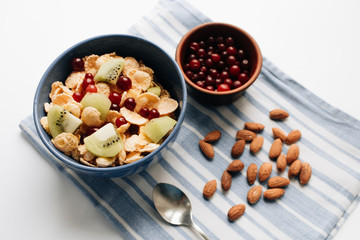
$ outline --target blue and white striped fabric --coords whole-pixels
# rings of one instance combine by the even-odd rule
[[[163,160],[146,171],[131,177],[108,179],[97,178],[74,172],[59,161],[44,147],[37,136],[31,116],[21,122],[20,127],[37,149],[83,192],[106,217],[118,228],[121,235],[126,239],[194,239],[197,235],[183,227],[174,227],[161,220],[152,203],[152,189],[157,182],[171,183],[183,189],[191,200],[193,206],[194,220],[206,233],[212,239],[331,239],[354,208],[359,203],[360,178],[360,122],[323,101],[280,71],[265,58],[262,71],[257,81],[242,97],[232,104],[218,107],[205,106],[190,97],[185,120],[179,135],[172,149],[162,155]],[[313,169],[313,175],[308,185],[302,187],[295,178],[286,189],[286,193],[280,200],[272,201],[261,200],[253,206],[247,204],[246,196],[249,189],[244,173],[235,176],[230,191],[222,193],[219,181],[223,171],[232,160],[230,154],[231,148],[235,141],[235,133],[248,121],[260,122],[267,127],[261,134],[265,138],[262,150],[256,155],[250,154],[247,146],[241,158],[246,167],[251,163],[261,164],[270,161],[267,154],[273,140],[272,127],[278,127],[289,133],[293,129],[301,129],[302,137],[298,144],[300,148],[300,159],[310,163]],[[161,0],[153,11],[130,29],[130,33],[149,39],[164,48],[170,55],[174,56],[176,46],[182,35],[194,26],[211,20],[182,0],[169,1]],[[221,140],[215,144],[215,158],[210,161],[205,159],[198,149],[198,141],[211,131],[217,129],[222,130]],[[229,222],[226,216],[230,207],[239,203],[246,203],[246,213],[235,222]],[[205,200],[202,196],[202,190],[206,182],[213,179],[218,179],[218,190],[211,200]],[[285,122],[271,121],[268,116],[269,111],[275,108],[285,108],[291,115]],[[280,175],[287,176],[287,170]],[[274,170],[272,176],[279,175]],[[267,184],[262,184],[264,191]],[[288,146],[282,151],[286,153]]]

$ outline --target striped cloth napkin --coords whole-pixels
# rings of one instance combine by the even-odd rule
[[[230,105],[215,107],[204,105],[189,97],[187,112],[181,131],[173,147],[162,155],[163,160],[146,171],[130,177],[110,179],[93,177],[78,173],[68,168],[51,154],[43,145],[37,136],[31,115],[20,123],[21,129],[34,145],[60,172],[76,185],[103,214],[118,228],[121,235],[126,239],[193,239],[197,237],[193,232],[184,227],[174,227],[164,222],[157,213],[152,202],[152,189],[159,182],[171,183],[182,189],[190,198],[193,208],[194,220],[211,239],[331,239],[351,212],[359,202],[360,180],[360,122],[325,102],[287,76],[265,58],[259,78],[240,99]],[[297,179],[292,179],[283,197],[275,201],[267,201],[262,198],[254,205],[249,205],[246,199],[247,193],[250,188],[246,180],[245,169],[251,163],[255,163],[259,166],[264,162],[271,162],[276,170],[275,162],[269,161],[268,152],[273,140],[272,127],[282,128],[287,133],[294,129],[299,129],[302,133],[302,137],[298,144],[300,148],[300,159],[311,164],[313,172],[310,182],[305,186],[300,185]],[[167,1],[161,0],[153,11],[142,19],[130,29],[130,33],[146,38],[156,43],[173,56],[178,41],[190,28],[211,20],[182,0]],[[265,138],[262,150],[255,155],[250,153],[248,144],[240,158],[246,166],[242,173],[234,176],[231,189],[225,193],[221,191],[220,180],[223,171],[232,160],[230,153],[237,131],[243,127],[244,122],[260,122],[267,127],[259,134]],[[199,150],[198,143],[207,133],[217,129],[222,132],[222,138],[214,145],[215,155],[213,160],[206,160]],[[233,222],[227,221],[227,212],[234,204],[245,203],[246,207],[245,215]],[[218,190],[210,200],[206,200],[201,196],[205,183],[215,178],[218,183]],[[286,109],[292,115],[286,120],[281,122],[269,120],[268,113],[275,108]],[[263,186],[263,190],[267,189],[266,183],[262,183],[254,182]],[[279,176],[275,169],[270,176]],[[283,151],[285,154],[289,146],[285,145]],[[287,169],[281,175],[287,177]]]

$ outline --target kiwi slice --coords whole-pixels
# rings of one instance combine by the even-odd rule
[[[69,111],[58,105],[54,105],[50,110],[47,115],[47,118],[50,132],[52,136],[52,137],[56,137],[58,135],[63,132],[72,133],[79,127],[82,122],[81,120],[69,112]]]
[[[96,156],[101,157],[113,157],[117,155],[123,148],[123,141],[118,135],[113,124],[109,123],[102,127],[94,133],[84,139],[84,142],[86,149]]]
[[[101,93],[92,93],[88,92],[83,98],[80,103],[84,108],[89,107],[93,107],[95,108],[101,113],[100,118],[101,120],[105,120],[108,113],[111,105],[111,101],[109,99],[105,94]]]
[[[96,82],[107,82],[107,83],[115,85],[123,69],[125,64],[125,60],[122,58],[114,58],[110,60],[101,65],[99,69],[94,78],[95,83]]]
[[[146,135],[155,143],[157,143],[174,127],[177,122],[177,121],[167,116],[162,116],[164,117],[155,118],[151,120],[145,125],[143,130]]]

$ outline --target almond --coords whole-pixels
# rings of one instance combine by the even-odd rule
[[[285,153],[284,155],[282,152],[282,155],[281,153],[277,159],[277,169],[281,172],[283,172],[285,169],[287,164],[286,159]]]
[[[262,187],[258,185],[259,186],[255,186],[251,188],[248,192],[247,197],[249,203],[254,204],[260,199],[262,192]]]
[[[217,187],[217,183],[216,180],[212,180],[208,182],[207,182],[204,187],[203,190],[203,196],[208,199],[212,197],[215,192]]]
[[[280,140],[284,142],[286,139],[286,135],[281,129],[277,128],[273,128],[272,130],[274,138],[276,139],[277,138],[282,139]]]
[[[285,190],[281,188],[274,188],[266,190],[263,194],[264,198],[271,200],[274,200],[279,198],[283,196],[285,192]]]
[[[232,181],[232,177],[230,173],[226,170],[225,170],[222,175],[221,180],[221,184],[222,188],[224,191],[228,191],[230,189]]]
[[[244,125],[245,128],[251,131],[256,132],[262,131],[265,127],[264,125],[259,123],[253,122],[246,122]]]
[[[298,145],[294,144],[292,144],[289,148],[287,153],[286,160],[288,165],[289,165],[294,162],[294,161],[298,159],[299,155],[299,149]]]
[[[310,164],[306,162],[303,162],[301,166],[301,168],[299,176],[299,180],[301,184],[307,184],[311,177],[312,171]]]
[[[286,119],[289,115],[289,113],[282,109],[273,109],[275,110],[271,110],[269,115],[271,119],[276,120],[282,120]]]
[[[248,142],[251,141],[257,136],[256,133],[253,132],[249,130],[241,130],[237,131],[236,135],[236,139],[238,140],[243,139]]]
[[[270,175],[272,171],[272,164],[268,162],[266,162],[262,164],[259,169],[259,181],[261,182],[267,179]]]
[[[301,161],[299,159],[297,160],[296,160],[291,164],[289,168],[288,173],[289,178],[295,177],[295,176],[299,175],[302,165]]]
[[[245,146],[245,140],[243,139],[239,139],[241,140],[236,141],[232,148],[231,153],[231,154],[233,158],[237,158],[243,153]]]
[[[292,130],[287,136],[285,141],[287,145],[288,144],[289,145],[294,143],[298,141],[301,137],[301,132],[298,130]]]
[[[211,143],[215,142],[219,140],[221,136],[221,132],[218,130],[214,130],[216,131],[213,131],[209,133],[204,137],[204,141],[210,143]]]
[[[199,143],[200,148],[203,153],[207,158],[212,159],[214,156],[214,150],[211,144],[208,143],[203,140],[200,140]]]
[[[255,163],[251,163],[253,164],[250,164],[247,170],[247,180],[249,184],[250,185],[251,185],[255,182],[257,175],[257,165]]]
[[[259,136],[255,138],[254,138],[250,145],[250,150],[252,153],[256,153],[256,152],[260,151],[260,150],[262,147],[264,141],[264,137],[260,136]]]
[[[286,186],[290,184],[290,180],[286,178],[279,176],[274,176],[276,177],[271,177],[268,181],[268,187],[271,188],[278,188]]]
[[[234,221],[243,215],[245,211],[245,205],[243,204],[239,204],[237,205],[236,205],[230,208],[228,212],[228,218],[230,221]]]
[[[270,159],[274,159],[278,157],[281,154],[282,150],[282,141],[279,139],[275,139],[269,151],[269,155]]]
[[[237,172],[241,171],[244,167],[244,165],[242,161],[240,160],[236,160],[232,161],[229,165],[228,164],[227,171],[232,172]]]

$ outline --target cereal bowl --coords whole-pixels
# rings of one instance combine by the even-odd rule
[[[38,134],[41,140],[49,151],[60,160],[60,163],[65,165],[76,171],[96,176],[105,177],[122,177],[134,174],[144,170],[158,161],[161,157],[161,152],[166,151],[175,140],[183,121],[186,107],[187,97],[186,85],[180,69],[174,60],[158,46],[144,39],[135,36],[125,35],[105,35],[91,38],[83,41],[70,48],[60,55],[48,68],[41,79],[37,88],[34,99],[33,110],[34,123]],[[80,58],[94,54],[100,56],[115,52],[118,56],[131,57],[140,61],[149,69],[154,72],[154,77],[161,87],[161,91],[166,90],[173,100],[177,102],[178,106],[171,116],[176,119],[177,123],[167,134],[161,141],[155,150],[146,154],[139,160],[122,165],[114,165],[107,167],[97,167],[85,165],[74,159],[72,154],[66,154],[55,147],[52,141],[52,137],[43,126],[40,122],[42,118],[47,116],[44,105],[50,102],[49,93],[51,93],[53,83],[58,81],[65,84],[67,77],[73,72],[73,68],[70,64],[74,58]]]
[[[262,65],[262,55],[259,47],[255,40],[244,30],[234,25],[223,23],[210,22],[195,27],[186,33],[180,41],[177,46],[175,58],[181,69],[188,87],[189,95],[202,102],[217,105],[230,103],[240,97],[246,89],[254,83],[260,73]]]

